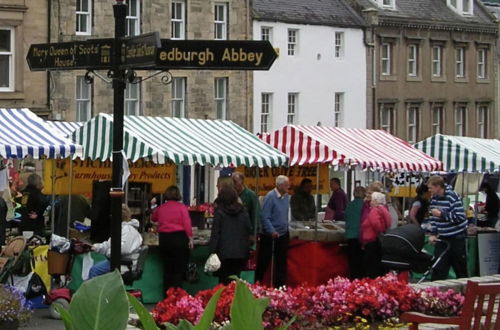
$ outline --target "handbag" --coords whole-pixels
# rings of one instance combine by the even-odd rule
[[[217,255],[217,254],[214,253],[210,255],[205,264],[204,269],[205,272],[214,272],[219,270],[221,265],[221,263]]]

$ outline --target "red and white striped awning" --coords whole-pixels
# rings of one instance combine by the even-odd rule
[[[357,166],[364,169],[368,168],[385,171],[406,171],[425,172],[441,170],[442,166],[441,162],[416,149],[408,143],[382,130],[325,127],[319,126],[288,125],[269,134],[263,134],[259,137],[290,157],[290,166],[297,165],[323,163],[328,163],[341,166]]]

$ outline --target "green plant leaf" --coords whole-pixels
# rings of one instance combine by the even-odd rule
[[[164,326],[166,330],[176,330],[178,329],[177,326],[173,325],[175,324],[169,323],[164,323],[163,326]]]
[[[277,330],[285,330],[289,328],[295,321],[296,320],[296,316],[295,316],[291,319],[290,319],[288,323],[278,328]]]
[[[74,330],[73,321],[71,314],[61,305],[60,304],[56,304],[55,307],[56,310],[60,315],[62,319],[66,330]]]
[[[206,306],[203,314],[202,317],[199,322],[194,328],[194,330],[204,330],[209,329],[214,317],[217,305],[217,303],[223,290],[223,288],[221,288],[213,295]]]
[[[83,283],[82,285],[74,295],[70,304],[69,312],[73,320],[74,330],[89,330],[112,329],[121,330],[127,327],[129,311],[129,306],[121,275],[117,269],[113,272],[99,276]]]
[[[241,280],[237,280],[235,295],[231,307],[230,313],[232,328],[240,330],[254,330],[263,329],[262,322],[262,315],[269,303],[269,298],[263,298],[259,299],[255,298],[247,286]]]
[[[130,303],[138,315],[144,330],[157,330],[159,329],[156,324],[151,314],[142,304],[137,298],[133,296],[129,293],[127,293],[128,298]]]
[[[179,324],[177,326],[177,330],[190,330],[194,329],[194,326],[189,321],[185,320],[180,320]],[[207,330],[209,329],[207,328],[206,328]]]

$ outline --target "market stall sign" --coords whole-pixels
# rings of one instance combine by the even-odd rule
[[[416,196],[416,189],[419,185],[423,183],[423,178],[420,174],[400,173],[390,175],[389,179],[392,181],[392,186],[391,190],[389,194],[392,197],[404,197],[411,198]]]
[[[134,163],[129,162],[129,168],[131,173],[128,179],[129,182],[142,182],[151,183],[152,187],[152,193],[156,194],[163,193],[171,185],[175,185],[176,181],[176,167],[172,164],[157,164],[147,161],[139,160]],[[88,194],[92,193],[92,185],[93,181],[111,181],[112,162],[108,161],[102,162],[99,160],[82,160],[78,159],[73,161],[73,182],[71,190],[71,194]],[[70,171],[69,161],[65,159],[61,160],[56,160],[45,160],[43,177],[44,179],[44,186],[43,193],[48,194],[53,194],[52,183],[52,168],[55,162],[55,175],[54,194],[68,194],[70,183],[69,177]]]
[[[258,193],[259,196],[264,196],[271,190],[275,188],[275,181],[277,176],[284,175],[288,177],[290,181],[290,186],[289,193],[292,195],[296,187],[298,187],[303,179],[307,178],[311,180],[313,184],[313,194],[317,193],[315,188],[317,180],[317,176],[318,169],[317,165],[305,165],[301,166],[297,165],[292,167],[263,167],[265,168],[247,167],[241,166],[237,168],[237,171],[243,173],[245,177],[245,185],[252,190]],[[329,171],[327,163],[319,166],[319,194],[330,194],[329,179]],[[258,183],[258,190],[257,187],[257,181]]]

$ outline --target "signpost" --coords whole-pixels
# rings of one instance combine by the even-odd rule
[[[115,21],[115,34],[113,39],[95,39],[80,41],[31,45],[26,58],[31,71],[58,70],[108,70],[108,77],[112,78],[114,106],[112,187],[110,192],[111,198],[111,269],[120,268],[121,242],[121,206],[123,195],[123,184],[121,177],[123,169],[122,159],[123,135],[124,93],[127,79],[132,83],[135,76],[133,70],[154,70],[163,71],[171,69],[222,70],[268,70],[277,57],[277,53],[268,41],[231,40],[226,41],[212,40],[161,40],[157,32],[129,37],[125,37],[125,22],[127,5],[121,0],[116,0],[113,9]]]

